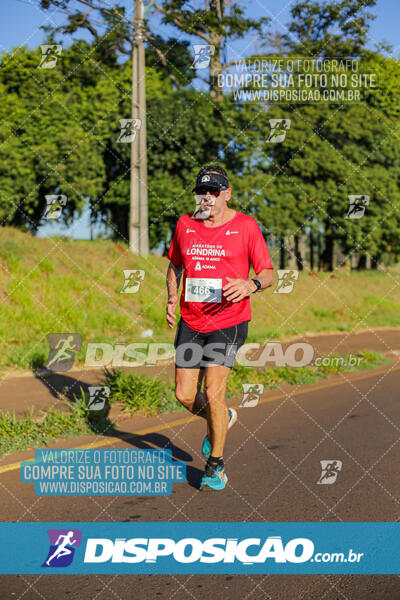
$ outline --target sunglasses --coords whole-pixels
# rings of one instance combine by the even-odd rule
[[[217,198],[222,190],[218,190],[207,188],[198,188],[196,191],[196,195],[205,195],[208,193],[213,196]]]

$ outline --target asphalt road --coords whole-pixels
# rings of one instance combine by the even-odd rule
[[[287,386],[281,391],[269,391],[255,408],[240,408],[238,422],[229,432],[225,455],[226,468],[229,479],[227,488],[222,493],[206,494],[197,490],[204,464],[200,451],[205,425],[201,419],[188,417],[186,412],[144,420],[139,418],[119,422],[119,439],[108,440],[112,447],[148,448],[171,447],[176,459],[186,461],[188,481],[175,485],[170,497],[35,497],[33,484],[20,483],[15,461],[34,457],[32,452],[19,453],[2,459],[0,463],[0,500],[3,521],[360,521],[393,521],[399,519],[400,497],[400,479],[398,475],[400,460],[400,441],[399,362],[372,371],[344,374],[312,386]],[[200,600],[204,598],[254,600],[335,600],[400,600],[400,576],[286,576],[278,575],[158,576],[153,575],[95,576],[24,575],[0,577],[0,600],[66,599],[127,600],[151,598]],[[342,460],[343,466],[334,485],[317,485],[321,473],[320,460]],[[57,444],[71,448],[91,443],[90,437]]]

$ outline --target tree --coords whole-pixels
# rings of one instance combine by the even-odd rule
[[[334,247],[338,242],[346,252],[354,251],[362,255],[379,256],[389,237],[395,243],[392,236],[384,236],[382,225],[386,214],[391,213],[391,230],[398,232],[398,219],[392,214],[398,200],[398,145],[388,133],[388,114],[382,113],[381,108],[389,109],[397,116],[399,103],[396,97],[394,65],[376,53],[371,53],[364,49],[370,16],[364,8],[375,5],[375,0],[364,3],[357,0],[345,0],[338,3],[297,2],[293,8],[289,34],[283,36],[285,53],[287,57],[310,56],[317,58],[359,56],[364,72],[374,72],[374,68],[394,75],[380,78],[380,90],[363,90],[361,103],[331,104],[288,105],[271,104],[268,108],[269,117],[290,119],[291,125],[284,143],[272,145],[264,158],[252,164],[253,180],[258,189],[267,178],[268,199],[262,209],[263,221],[272,224],[272,229],[283,238],[294,234],[294,246],[298,243],[297,237],[309,232],[313,240],[323,233],[322,268],[332,269],[334,265]],[[346,219],[348,208],[348,195],[371,195],[371,203],[362,219]]]
[[[81,28],[87,29],[94,37],[100,53],[108,60],[115,58],[117,52],[130,53],[132,57],[131,98],[131,123],[136,125],[135,136],[131,143],[130,172],[129,248],[135,254],[141,254],[146,257],[148,253],[148,214],[147,181],[147,139],[145,73],[145,61],[144,40],[146,36],[151,44],[154,38],[146,25],[144,15],[143,0],[135,0],[133,19],[125,13],[125,7],[110,4],[107,0],[78,0],[74,2],[67,0],[42,0],[42,8],[48,8],[52,5],[61,7],[68,12],[67,23],[59,27],[50,27],[53,36],[60,31],[70,34]],[[154,46],[156,52],[166,67],[166,58],[161,48]],[[105,33],[99,34],[99,30],[96,26],[96,15],[100,16],[100,28],[105,28]],[[179,79],[171,72],[171,77],[177,86],[182,87]],[[85,6],[86,12],[82,13],[81,6]],[[182,59],[183,51],[179,57]]]
[[[303,56],[322,57],[355,57],[363,54],[367,40],[370,21],[376,17],[367,9],[376,5],[376,0],[342,0],[336,1],[326,0],[322,2],[309,0],[298,0],[291,9],[291,20],[287,33],[283,35],[285,49]]]
[[[97,58],[102,64],[113,63],[121,56],[131,57],[133,52],[135,27],[133,16],[134,0],[129,0],[128,8],[122,4],[115,4],[108,0],[39,0],[42,9],[59,8],[65,15],[65,22],[59,26],[47,25],[41,27],[57,40],[57,33],[63,37],[71,35],[80,31],[87,31],[93,40],[93,50]],[[163,76],[169,78],[175,87],[180,90],[192,80],[194,75],[190,68],[192,59],[188,47],[188,42],[175,39],[166,40],[161,36],[154,33],[150,23],[151,1],[144,15],[144,33],[146,45],[146,64],[161,72]]]
[[[217,101],[222,101],[223,93],[220,75],[231,66],[237,63],[237,61],[227,61],[224,56],[224,48],[228,42],[242,38],[249,32],[257,32],[261,39],[266,39],[267,33],[264,27],[271,21],[267,16],[259,19],[246,18],[243,8],[237,3],[231,4],[231,0],[206,0],[205,8],[195,7],[186,0],[165,0],[161,3],[154,1],[154,5],[163,16],[163,23],[173,25],[182,32],[198,38],[209,47],[209,76],[208,81],[211,97]]]
[[[112,104],[115,90],[100,88],[94,64],[89,60],[77,70],[83,56],[87,56],[90,48],[86,42],[78,42],[65,52],[55,69],[38,69],[41,58],[40,52],[23,48],[15,49],[11,54],[3,54],[1,59],[0,86],[3,93],[3,101],[1,105],[1,131],[4,142],[0,149],[0,210],[1,222],[17,226],[23,226],[35,232],[40,224],[46,205],[45,195],[61,194],[67,196],[67,203],[63,211],[63,220],[70,223],[76,210],[81,211],[88,198],[95,198],[101,193],[105,173],[103,164],[100,159],[102,138],[108,126],[100,122],[101,114],[91,120],[93,108]]]

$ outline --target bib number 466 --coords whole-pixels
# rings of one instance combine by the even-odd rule
[[[191,289],[191,293],[194,294],[204,296],[202,295],[207,295],[215,292],[215,288],[206,286],[198,285],[193,285]]]

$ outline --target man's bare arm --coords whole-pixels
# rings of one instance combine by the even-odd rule
[[[260,281],[261,285],[260,291],[261,291],[273,285],[274,281],[274,274],[272,269],[262,269],[254,278]],[[257,288],[256,284],[252,281],[251,282],[253,289]]]
[[[167,284],[168,295],[168,299],[175,297],[177,297],[181,278],[183,271],[183,266],[177,267],[171,261],[168,267],[166,280]]]
[[[168,294],[168,299],[166,315],[167,323],[171,329],[175,324],[176,315],[174,314],[178,301],[178,292],[181,278],[183,271],[183,266],[177,267],[171,261],[168,267],[166,279]]]

